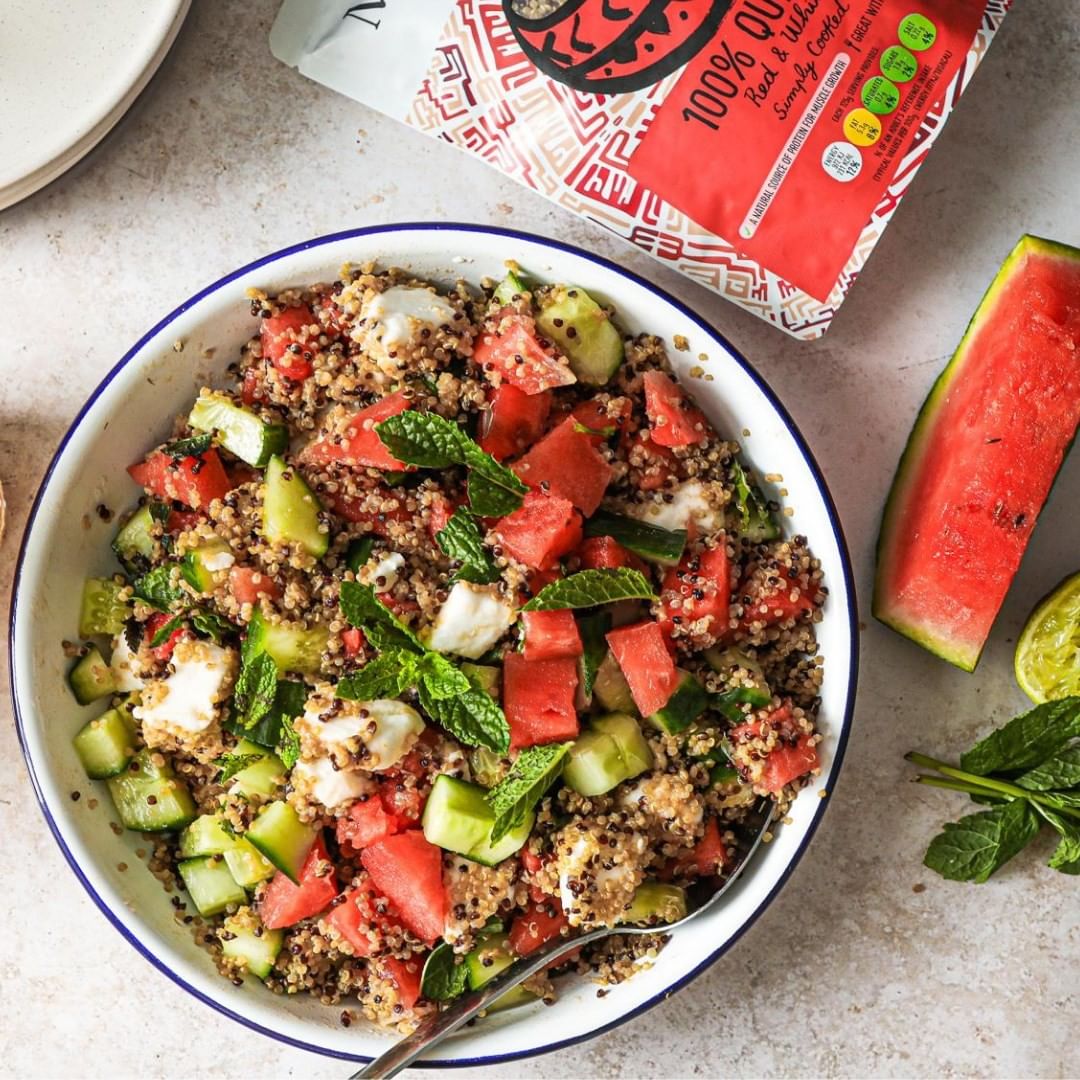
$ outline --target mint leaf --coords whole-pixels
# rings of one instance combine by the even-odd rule
[[[780,530],[769,511],[768,505],[760,489],[750,481],[746,472],[737,459],[732,459],[730,464],[735,497],[734,507],[738,515],[738,533],[754,542],[775,539],[780,535]]]
[[[581,687],[587,701],[591,696],[597,672],[608,651],[606,634],[611,627],[611,615],[606,611],[591,612],[578,616],[577,623],[583,647],[583,653],[580,663]]]
[[[465,466],[470,470],[468,489],[472,509],[479,516],[502,516],[520,507],[528,488],[514,473],[491,457],[456,424],[434,413],[409,410],[385,420],[375,427],[376,433],[390,452],[400,460],[419,467],[443,469],[456,465]]]
[[[1069,697],[1040,705],[1012,720],[976,744],[961,757],[961,768],[978,776],[991,773],[1034,769],[1068,743],[1072,738],[1080,736],[1080,697]]]
[[[300,758],[300,744],[299,737],[294,728],[292,718],[283,716],[281,720],[280,733],[275,749],[276,754],[287,768],[291,769]]]
[[[461,564],[451,581],[463,580],[477,584],[488,584],[498,579],[499,573],[490,555],[484,546],[480,528],[473,514],[465,508],[458,508],[444,528],[436,534],[436,541],[443,553]]]
[[[223,784],[248,766],[261,759],[262,755],[256,754],[225,754],[215,760],[214,764],[222,770],[216,782]]]
[[[572,743],[566,742],[530,747],[521,751],[505,778],[485,794],[485,798],[495,815],[489,842],[496,843],[512,830],[521,826],[530,812],[560,775]]]
[[[135,581],[133,585],[134,595],[148,604],[162,611],[167,611],[187,594],[171,581],[172,564],[163,564],[153,569]]]
[[[211,448],[213,436],[209,433],[170,442],[162,448],[162,452],[175,459],[180,459],[191,456],[198,457]]]
[[[392,649],[382,653],[354,674],[346,676],[339,680],[336,689],[336,696],[345,699],[363,701],[398,696],[416,685],[420,679],[419,660],[416,654],[402,649]]]
[[[466,989],[468,968],[464,962],[457,963],[452,945],[444,942],[432,951],[425,962],[421,983],[421,992],[424,997],[433,1001],[449,1001],[459,996]]]
[[[150,646],[155,648],[167,642],[173,632],[181,627],[184,622],[184,615],[178,615],[169,619],[159,627],[151,639]]]
[[[502,710],[489,694],[471,684],[467,691],[448,698],[438,698],[423,681],[419,688],[419,698],[421,706],[430,718],[460,742],[470,746],[483,746],[499,754],[505,754],[509,748],[509,726]]]
[[[214,613],[201,608],[195,608],[190,611],[189,616],[193,629],[201,636],[210,638],[216,643],[220,644],[225,637],[236,633],[236,627],[227,620]]]
[[[363,629],[367,638],[380,651],[393,647],[404,648],[423,652],[425,648],[413,631],[396,617],[378,598],[372,586],[353,581],[342,582],[340,593],[340,607],[348,622],[353,626]]]
[[[523,607],[523,611],[583,608],[629,599],[655,600],[651,585],[639,571],[624,567],[610,569],[590,569],[581,571],[547,585]]]
[[[1020,787],[1034,791],[1049,791],[1061,789],[1080,788],[1080,745],[1071,745],[1048,758],[1035,768],[1017,778],[1014,782]]]
[[[1049,867],[1071,875],[1080,875],[1080,823],[1065,817],[1039,804],[1033,804],[1038,812],[1061,836],[1061,840],[1048,862]]]
[[[240,716],[240,721],[245,728],[257,725],[273,706],[277,689],[278,673],[276,664],[268,654],[261,652],[251,656],[251,650],[245,649],[242,655],[241,669],[234,689],[234,703]]]
[[[309,690],[305,683],[279,678],[272,706],[253,727],[246,726],[241,716],[235,712],[223,725],[228,731],[272,750],[281,740],[282,725],[303,713]]]
[[[981,883],[1030,842],[1039,829],[1039,819],[1028,802],[1019,799],[994,809],[967,816],[954,823],[947,823],[941,833],[931,841],[923,863],[946,879]]]
[[[435,700],[443,700],[460,694],[467,693],[473,688],[467,676],[450,661],[437,652],[428,651],[417,661],[420,679],[428,695]]]

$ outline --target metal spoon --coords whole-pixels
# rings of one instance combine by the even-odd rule
[[[557,938],[512,964],[479,989],[458,997],[448,1007],[423,1020],[415,1031],[398,1042],[389,1050],[352,1076],[350,1080],[393,1077],[507,992],[569,952],[613,934],[633,935],[667,933],[689,922],[716,905],[738,877],[758,847],[773,818],[774,804],[758,809],[762,822],[739,861],[720,887],[703,899],[699,906],[677,922],[650,927],[627,925],[605,926],[572,938]]]

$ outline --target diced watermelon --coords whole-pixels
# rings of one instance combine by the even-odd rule
[[[485,373],[498,373],[505,380],[531,396],[556,387],[573,384],[577,381],[568,364],[541,344],[532,318],[518,313],[511,308],[505,308],[493,317],[498,321],[497,333],[482,333],[474,345],[473,360]]]
[[[291,926],[324,910],[338,892],[336,877],[333,869],[321,877],[315,872],[330,861],[321,833],[310,850],[301,871],[299,885],[295,884],[282,872],[277,872],[271,880],[262,897],[259,907],[261,920],[267,929],[276,929]]]
[[[662,489],[675,475],[676,459],[671,450],[653,441],[652,435],[648,429],[640,429],[630,442],[627,456],[633,470],[631,475],[640,490],[651,491]]]
[[[392,814],[388,813],[381,799],[376,796],[354,802],[350,807],[346,815],[338,818],[336,824],[336,834],[339,845],[345,850],[351,848],[356,852],[362,851],[365,847],[399,831],[398,821]]]
[[[448,524],[456,508],[454,504],[440,492],[433,492],[428,510],[427,529],[432,541],[436,541],[437,536]]]
[[[647,412],[652,426],[651,437],[656,444],[666,447],[682,447],[706,441],[711,433],[711,428],[703,413],[694,405],[680,387],[664,373],[654,370],[645,372],[643,378]]]
[[[513,920],[509,933],[509,944],[512,950],[520,956],[528,956],[550,941],[560,936],[570,924],[557,898],[549,897],[540,902],[531,902],[522,913]]]
[[[706,821],[703,835],[695,844],[691,850],[675,860],[673,871],[678,876],[714,877],[734,865],[734,856],[724,843],[721,836],[718,820],[715,816],[709,816]]]
[[[313,371],[310,354],[318,349],[317,342],[312,343],[305,340],[301,345],[299,352],[294,352],[292,347],[302,335],[304,328],[318,324],[312,310],[306,305],[297,305],[283,310],[280,314],[263,320],[261,330],[262,355],[271,361],[282,376],[295,381],[300,381],[309,377]]]
[[[481,415],[477,442],[484,450],[500,461],[518,455],[534,443],[543,431],[551,408],[551,391],[529,394],[509,383],[505,383],[493,390],[487,409]]]
[[[418,787],[404,783],[398,770],[388,770],[378,782],[381,801],[387,812],[397,820],[402,828],[417,824],[422,816],[426,797]]]
[[[337,903],[326,917],[326,921],[340,933],[351,946],[356,956],[369,956],[378,943],[383,933],[389,930],[400,931],[401,924],[388,900],[377,893],[369,877],[362,875],[358,884],[344,894],[344,899]]]
[[[522,507],[498,521],[494,528],[507,555],[528,567],[538,570],[549,570],[563,556],[578,546],[582,536],[582,518],[568,499],[533,491],[526,495]]]
[[[606,639],[629,686],[635,703],[642,716],[649,716],[665,706],[679,683],[679,675],[669,651],[661,625],[654,621],[644,621],[612,630],[606,635]]]
[[[608,569],[626,567],[636,569],[647,575],[647,566],[639,557],[625,548],[613,538],[608,536],[587,537],[576,551],[582,569]]]
[[[753,599],[751,603],[744,606],[744,610],[739,622],[739,631],[748,633],[753,623],[761,623],[768,627],[794,619],[798,620],[801,616],[811,613],[814,609],[813,597],[794,583],[773,588]],[[799,594],[792,600],[792,592]]]
[[[676,625],[685,627],[704,619],[710,620],[702,632],[715,638],[723,637],[728,631],[728,616],[731,588],[731,572],[725,543],[685,554],[678,566],[669,570],[665,576],[660,597],[660,623],[668,635]]]
[[[341,638],[344,651],[346,657],[352,659],[359,655],[363,650],[366,644],[366,637],[360,629],[351,627],[341,631]]]
[[[262,365],[250,367],[245,370],[241,386],[241,400],[243,404],[249,406],[266,400],[266,392],[260,376]]]
[[[594,446],[600,446],[610,438],[623,431],[632,411],[632,404],[629,398],[618,398],[612,411],[610,402],[593,399],[579,404],[571,411],[571,419],[580,427],[588,430],[583,432]]]
[[[400,1003],[406,1010],[411,1009],[421,995],[423,964],[419,958],[414,957],[404,960],[388,956],[380,959],[378,963],[384,973],[397,987]]]
[[[375,488],[370,496],[358,497],[339,495],[329,497],[330,507],[333,512],[347,521],[364,525],[372,534],[386,538],[390,537],[392,524],[411,522],[414,515],[407,510],[400,498],[395,497],[393,490],[388,487],[380,486]],[[388,499],[394,501],[388,510],[372,511],[367,507],[385,505]]]
[[[234,599],[241,605],[248,603],[256,605],[262,597],[276,600],[280,595],[280,591],[275,582],[266,574],[251,566],[233,566],[229,572],[229,587]]]
[[[201,512],[193,510],[182,510],[170,509],[165,524],[165,531],[173,536],[193,528],[205,519]]]
[[[775,792],[819,766],[819,758],[813,736],[798,729],[794,724],[790,705],[784,704],[771,712],[765,719],[737,725],[729,730],[728,737],[736,744],[751,738],[758,738],[768,727],[778,732],[781,741],[768,753],[764,763],[760,786],[769,792]]]
[[[166,640],[157,646],[152,648],[151,652],[157,660],[164,662],[169,660],[177,643],[186,635],[187,631],[182,627],[178,627],[171,632]],[[157,632],[174,617],[164,612],[156,612],[147,619],[145,626],[145,637],[148,642],[152,642]]]
[[[355,413],[341,435],[328,435],[308,445],[303,454],[305,460],[317,464],[325,464],[333,461],[391,471],[398,471],[408,468],[405,464],[394,457],[382,442],[375,428],[380,422],[410,409],[411,401],[402,390],[388,395]]]
[[[207,508],[213,500],[223,498],[232,488],[216,449],[211,448],[197,456],[189,456],[177,459],[161,451],[153,451],[147,459],[128,468],[129,476],[155,497],[164,501],[177,500],[194,509]]]
[[[401,917],[403,923],[412,933],[427,944],[432,945],[442,936],[446,920],[447,900],[442,875],[442,854],[439,848],[429,843],[419,829],[413,829],[385,838],[365,848],[360,858],[378,891],[389,899]]]
[[[503,706],[510,728],[512,749],[576,738],[580,731],[574,698],[579,680],[576,659],[529,660],[521,653],[508,653],[504,659],[503,676]]]
[[[561,567],[557,564],[545,570],[530,570],[527,574],[527,588],[530,597],[535,596],[545,587],[563,576]]]
[[[523,655],[527,661],[575,658],[583,654],[583,646],[573,613],[569,610],[553,610],[549,611],[524,611],[521,617],[525,634]]]
[[[613,474],[613,469],[593,444],[589,436],[576,431],[576,420],[569,418],[552,430],[512,466],[513,471],[531,487],[567,499],[587,517],[594,513],[601,501]]]

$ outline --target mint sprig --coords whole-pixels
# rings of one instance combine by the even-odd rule
[[[485,798],[495,815],[490,841],[496,843],[512,830],[521,826],[530,812],[559,777],[572,744],[566,742],[529,747],[520,753],[505,778],[487,792]]]
[[[246,728],[255,727],[273,706],[277,689],[278,669],[273,659],[265,652],[253,653],[248,647],[242,650],[241,667],[234,689],[234,704],[238,714],[239,723]]]
[[[340,607],[347,621],[353,626],[363,629],[368,640],[381,651],[396,647],[421,652],[426,648],[413,631],[393,614],[378,598],[372,586],[353,581],[344,581],[340,590]]]
[[[609,569],[587,569],[553,582],[546,586],[523,607],[524,611],[586,608],[627,599],[655,600],[655,596],[649,582],[639,571],[625,567]]]
[[[421,682],[419,689],[420,704],[428,715],[460,742],[472,746],[482,746],[499,754],[505,754],[509,748],[509,726],[503,711],[490,695],[481,688],[472,684],[470,679],[470,688],[465,692],[449,697],[436,697],[426,682]]]
[[[461,564],[453,576],[452,581],[463,580],[476,584],[488,584],[498,579],[499,572],[484,545],[480,528],[474,515],[466,508],[459,508],[454,513],[444,528],[437,533],[435,538],[439,547],[448,557],[457,561]]]
[[[464,465],[469,471],[467,486],[472,511],[482,517],[498,517],[512,512],[521,506],[528,487],[511,471],[488,454],[456,424],[434,413],[409,410],[385,420],[374,427],[377,435],[390,452],[401,461],[423,468],[443,469]]]
[[[465,962],[457,962],[453,948],[449,943],[444,942],[432,951],[425,962],[421,980],[421,994],[430,1001],[449,1001],[463,994],[467,984],[468,968]]]

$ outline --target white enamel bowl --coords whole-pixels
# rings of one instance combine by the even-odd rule
[[[14,704],[22,747],[49,826],[79,880],[117,930],[155,966],[201,1000],[249,1027],[294,1045],[345,1058],[365,1059],[385,1050],[391,1036],[361,1024],[341,1028],[336,1010],[305,999],[273,996],[252,979],[239,989],[218,976],[209,958],[177,922],[159,885],[133,853],[142,842],[136,834],[113,835],[103,813],[91,814],[68,798],[72,789],[90,789],[71,747],[71,737],[88,716],[67,690],[61,641],[75,634],[82,579],[114,570],[108,545],[115,527],[101,524],[93,510],[100,502],[122,510],[138,495],[123,470],[168,433],[172,416],[187,411],[207,372],[219,378],[255,327],[244,294],[247,287],[277,288],[333,279],[342,263],[380,259],[439,282],[500,276],[507,258],[547,280],[574,282],[617,307],[621,324],[631,332],[651,331],[666,340],[672,361],[683,373],[700,362],[714,381],[686,377],[686,383],[721,433],[752,432],[742,442],[759,472],[782,475],[794,513],[784,524],[809,537],[830,590],[818,636],[826,662],[820,722],[824,736],[822,776],[793,804],[792,823],[781,828],[717,911],[677,932],[654,966],[598,1000],[594,985],[564,979],[557,1007],[536,1006],[502,1013],[460,1033],[439,1047],[431,1064],[475,1065],[535,1054],[583,1040],[628,1019],[668,996],[719,958],[769,905],[806,849],[828,803],[817,792],[834,788],[851,720],[857,669],[856,609],[849,561],[837,516],[820,471],[790,417],[755,371],[701,319],[647,282],[583,251],[537,237],[474,226],[405,225],[357,230],[317,239],[267,257],[216,282],[158,323],[112,370],[86,403],[62,442],[34,504],[23,543],[12,602],[10,642]],[[689,339],[688,352],[672,347],[676,334]],[[213,360],[203,360],[203,348],[213,348]]]

